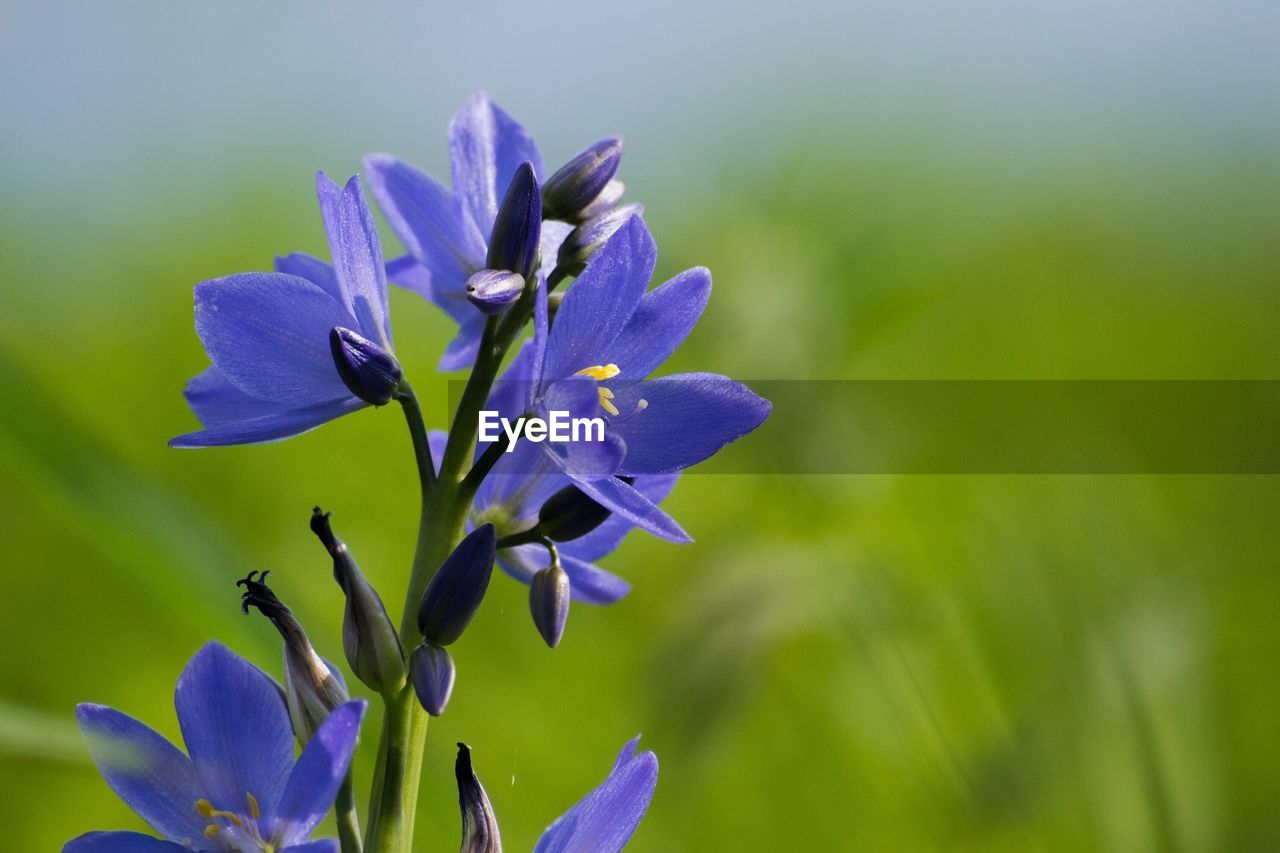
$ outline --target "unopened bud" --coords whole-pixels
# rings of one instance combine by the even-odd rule
[[[504,270],[485,269],[474,274],[468,279],[465,290],[468,300],[482,312],[488,315],[502,314],[518,300],[525,286],[525,280],[520,274]]]
[[[585,210],[598,198],[612,179],[618,168],[622,153],[622,141],[616,137],[602,140],[583,150],[548,179],[542,190],[543,214],[545,218],[574,222],[581,221]]]
[[[250,606],[255,607],[272,622],[284,640],[284,680],[286,702],[295,736],[304,746],[333,710],[350,698],[346,687],[335,670],[318,655],[299,622],[264,582],[269,572],[264,572],[255,579],[256,572],[251,572],[247,577],[237,582],[237,586],[244,586],[246,591],[242,595],[242,611],[247,614]]]
[[[584,263],[616,232],[622,227],[631,216],[643,214],[643,206],[637,203],[633,203],[608,210],[583,223],[570,232],[561,245],[557,257],[558,266],[566,266],[577,263]]]
[[[462,822],[462,838],[460,853],[501,853],[502,848],[497,821],[487,793],[473,769],[469,746],[458,742],[458,752],[455,764],[455,775],[457,781]]]
[[[608,211],[618,204],[625,192],[625,185],[622,181],[614,179],[609,181],[604,188],[590,204],[582,210],[579,216],[579,221],[585,221],[600,215]]]
[[[517,273],[527,281],[532,275],[537,264],[542,221],[541,197],[536,177],[531,163],[526,162],[518,167],[497,213],[489,243],[486,266],[490,269],[507,270]]]
[[[311,520],[311,529],[325,546],[333,560],[333,573],[346,598],[343,626],[343,643],[346,659],[351,670],[364,684],[386,695],[400,690],[405,680],[405,666],[402,646],[379,595],[359,569],[346,544],[335,536],[331,527],[329,514],[315,507]]]
[[[552,648],[558,647],[563,635],[569,610],[571,593],[569,577],[560,564],[558,557],[553,557],[552,565],[537,572],[530,582],[530,608],[534,623],[547,645]]]
[[[587,495],[574,485],[569,485],[556,492],[545,501],[539,511],[538,529],[547,537],[558,542],[571,541],[587,534],[599,526],[611,516],[611,511]]]
[[[351,330],[341,327],[334,327],[330,333],[330,347],[332,356],[339,375],[351,393],[360,399],[375,406],[384,405],[392,400],[398,392],[402,374],[400,366],[395,357],[380,346]]]
[[[449,645],[460,637],[480,606],[488,586],[496,556],[496,534],[492,524],[485,524],[468,534],[447,558],[433,577],[422,598],[418,613],[419,630],[427,640],[441,646]]]
[[[432,716],[442,715],[450,698],[456,675],[456,667],[447,649],[425,640],[410,654],[410,678],[422,707]]]

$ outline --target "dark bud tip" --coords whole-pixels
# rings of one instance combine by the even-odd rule
[[[532,276],[538,259],[542,214],[541,196],[532,164],[525,161],[517,170],[498,210],[490,240],[486,268],[515,272],[527,281]]]
[[[562,167],[547,181],[542,190],[544,218],[576,222],[586,218],[582,215],[590,208],[610,183],[619,166],[622,153],[622,140],[615,138],[608,138],[600,141],[583,150]]]
[[[312,531],[320,540],[328,552],[332,555],[336,551],[338,542],[332,530],[330,519],[331,513],[324,512],[318,507],[314,507],[310,522],[310,527]]]
[[[287,606],[283,604],[265,582],[271,570],[260,572],[252,571],[244,578],[237,581],[235,586],[246,588],[241,597],[242,612],[247,615],[250,607],[255,607],[274,623],[283,618],[290,616],[291,612]]]
[[[585,535],[601,525],[611,515],[610,511],[580,490],[577,486],[570,485],[561,489],[546,500],[539,511],[539,528],[548,538],[558,542],[567,542]]]
[[[402,375],[400,365],[393,355],[377,344],[350,330],[342,327],[334,327],[330,334],[330,346],[333,359],[339,375],[352,394],[371,405],[380,406],[390,402],[398,392]]]
[[[470,750],[466,744],[458,743],[458,752],[455,764],[455,770],[462,821],[462,838],[460,853],[501,853],[502,848],[495,814],[486,792],[473,768]]]
[[[448,650],[429,642],[425,642],[414,649],[410,656],[410,677],[417,696],[424,709],[432,716],[441,716],[449,702],[456,676],[456,668]]]
[[[643,214],[643,205],[633,203],[611,209],[584,222],[568,234],[560,247],[557,257],[558,264],[562,266],[578,263],[586,263],[592,255],[597,250],[633,216]]]
[[[485,524],[468,534],[446,559],[429,584],[422,598],[418,613],[418,625],[423,636],[433,643],[443,646],[453,643],[460,637],[480,606],[487,589],[496,557],[496,533],[492,524]]]
[[[547,645],[552,648],[557,647],[563,636],[570,605],[570,581],[567,574],[557,561],[550,566],[536,573],[531,581],[530,590],[530,608],[534,623]]]
[[[481,311],[488,315],[502,314],[518,300],[525,286],[525,280],[520,274],[504,270],[485,269],[476,273],[469,278],[465,288],[467,299]]]

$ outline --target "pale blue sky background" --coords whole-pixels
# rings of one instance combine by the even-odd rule
[[[768,166],[775,144],[811,134],[936,137],[1009,155],[1046,146],[1103,146],[1119,137],[1150,147],[1153,157],[1182,146],[1265,145],[1276,141],[1280,115],[1280,6],[1266,0],[1014,2],[949,3],[891,0],[746,4],[724,0],[591,3],[550,0],[536,4],[223,0],[202,3],[107,0],[88,2],[8,0],[0,14],[0,173],[14,196],[90,211],[133,201],[157,179],[175,191],[225,179],[228,168],[353,171],[366,150],[388,150],[442,171],[444,122],[469,92],[482,87],[534,129],[551,161],[606,132],[623,134],[629,142],[627,173],[634,181],[704,181],[726,138],[733,138],[733,157]]]

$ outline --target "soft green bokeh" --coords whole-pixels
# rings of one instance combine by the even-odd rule
[[[657,798],[631,848],[637,851],[900,849],[1268,849],[1280,844],[1280,753],[1276,744],[1280,483],[1275,477],[761,476],[687,476],[668,505],[698,540],[682,548],[637,535],[605,565],[635,582],[633,595],[611,608],[575,607],[562,648],[544,649],[529,622],[524,588],[501,576],[456,652],[460,682],[447,716],[431,724],[419,822],[421,849],[452,850],[458,830],[451,766],[454,741],[471,743],[512,850],[527,849],[545,824],[601,778],[621,743],[639,730],[662,763]],[[6,308],[0,318],[0,446],[6,610],[0,629],[0,796],[7,850],[49,850],[86,829],[142,827],[85,763],[69,719],[76,701],[109,702],[177,737],[170,692],[184,660],[212,636],[278,673],[278,638],[265,620],[240,616],[234,580],[265,567],[326,655],[340,660],[340,593],[306,522],[314,502],[333,510],[336,528],[398,612],[418,513],[411,455],[398,411],[364,412],[282,445],[194,452],[166,450],[164,440],[194,424],[177,392],[204,361],[190,324],[190,285],[201,277],[264,266],[275,252],[323,247],[305,170],[256,180],[232,174],[209,197],[165,197],[109,220],[5,213],[0,229]],[[698,263],[712,267],[717,285],[705,321],[669,366],[761,378],[1271,378],[1280,359],[1280,249],[1274,231],[1280,181],[1271,155],[1205,150],[1152,162],[1135,145],[1019,163],[940,146],[821,136],[786,146],[770,172],[718,162],[715,197],[637,186],[662,250],[661,275]],[[450,328],[429,305],[396,291],[392,305],[399,348],[435,426],[444,424],[445,381],[427,377]],[[375,738],[369,729],[356,773],[367,784]],[[751,440],[730,451],[749,470]]]

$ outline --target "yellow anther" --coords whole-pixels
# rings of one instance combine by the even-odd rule
[[[246,797],[248,802],[251,818],[256,821],[261,818],[260,808],[258,802],[252,793],[246,792]]]
[[[597,365],[588,367],[579,371],[574,375],[588,376],[599,381],[607,380],[619,375],[620,371],[616,364],[611,363],[604,365]]]
[[[209,800],[203,798],[196,801],[194,805],[199,814],[206,819],[215,818],[225,819],[237,827],[242,826],[243,822],[239,815],[231,812],[215,808]],[[208,826],[205,833],[208,834]]]
[[[579,371],[574,375],[585,376],[601,381],[613,378],[620,374],[620,370],[616,364],[597,365],[585,368]],[[610,415],[616,416],[620,411],[610,402],[614,396],[612,391],[603,387],[598,388],[600,404]]]
[[[211,839],[217,836],[221,829],[222,828],[215,824],[210,824],[205,827],[204,834],[206,837]]]

